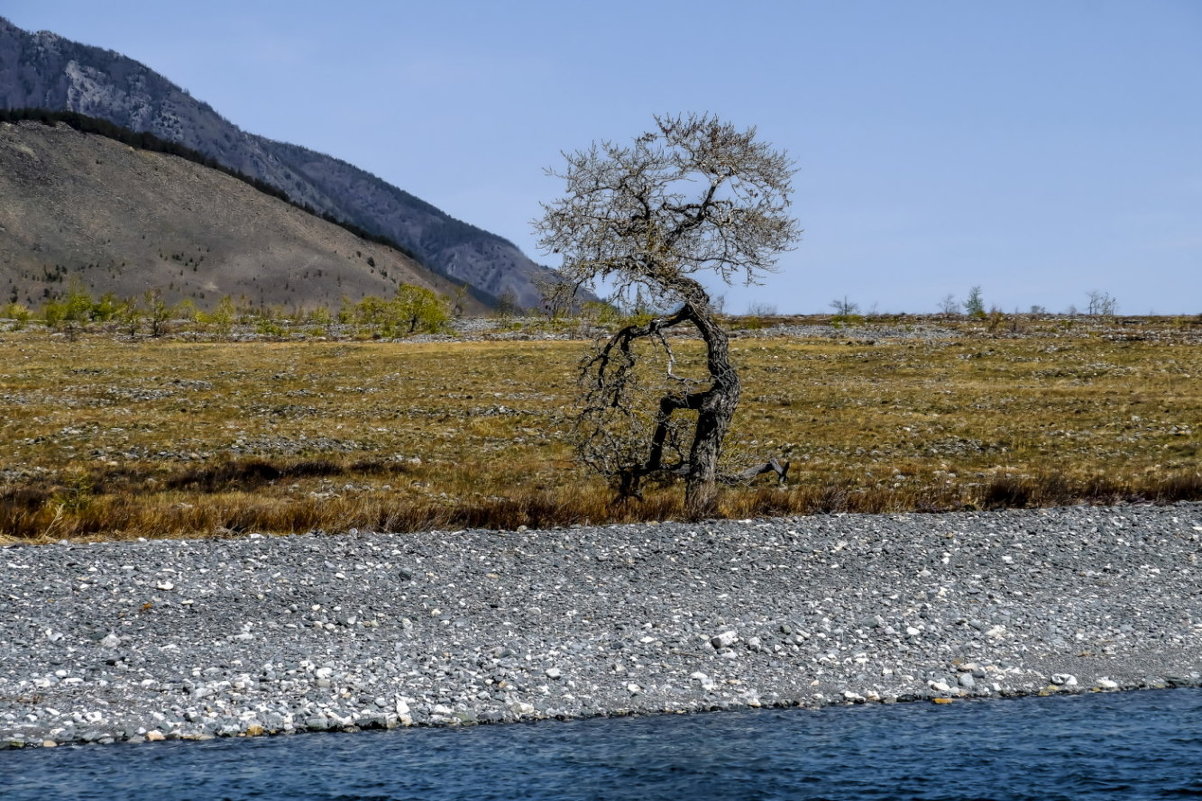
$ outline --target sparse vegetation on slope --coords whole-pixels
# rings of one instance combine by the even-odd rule
[[[179,147],[163,142],[164,152],[138,149],[112,138],[28,121],[15,124],[0,121],[0,195],[7,199],[0,209],[0,300],[32,307],[50,299],[61,300],[73,282],[95,295],[137,296],[153,288],[171,305],[185,299],[207,310],[225,295],[261,306],[278,305],[298,309],[338,303],[344,295],[356,301],[367,295],[388,296],[402,283],[425,286],[452,297],[462,288],[426,269],[402,253],[320,219],[227,174],[172,154]],[[486,306],[467,296],[463,305],[481,312]],[[128,136],[141,142],[141,133]]]
[[[360,238],[392,248],[417,261],[421,262],[414,253],[392,239],[371,233],[349,222],[319,211],[308,205],[291,199],[285,192],[272,185],[231,168],[212,158],[176,142],[166,140],[148,132],[136,132],[105,120],[69,111],[56,111],[34,108],[0,109],[0,122],[35,122],[52,127],[60,123],[82,133],[99,135],[141,150],[176,156],[208,168],[219,171],[246,183],[259,191],[345,229]]]

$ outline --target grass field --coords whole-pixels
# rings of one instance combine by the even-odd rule
[[[73,341],[38,330],[0,333],[0,537],[9,542],[173,536],[229,536],[244,532],[535,526],[673,517],[680,514],[679,487],[650,494],[644,501],[615,505],[608,487],[576,466],[567,440],[576,366],[588,343],[562,340],[425,342],[127,340],[113,334],[84,333]],[[1138,319],[1120,327],[1028,321],[1021,333],[960,321],[937,339],[881,337],[864,342],[834,329],[829,337],[773,337],[770,329],[731,343],[744,380],[743,398],[728,451],[749,461],[783,456],[793,462],[786,488],[769,483],[726,489],[721,506],[727,516],[844,511],[917,511],[1069,503],[1202,498],[1202,327],[1193,320]],[[695,343],[677,345],[686,360]]]

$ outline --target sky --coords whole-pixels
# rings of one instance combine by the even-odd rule
[[[865,312],[933,312],[949,294],[962,301],[978,285],[985,304],[1009,311],[1085,309],[1090,291],[1109,293],[1123,314],[1202,314],[1202,0],[906,0],[804,0],[402,1],[210,0],[200,3],[51,0],[0,0],[0,14],[16,25],[119,51],[165,75],[244,130],[301,145],[344,159],[479,227],[504,236],[543,264],[530,223],[563,189],[544,169],[562,164],[562,152],[585,148],[594,140],[629,141],[650,128],[654,113],[707,112],[749,128],[797,162],[792,206],[806,234],[759,286],[717,287],[729,312],[821,313],[844,297]]]

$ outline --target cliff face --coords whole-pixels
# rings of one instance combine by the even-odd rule
[[[48,32],[28,33],[0,17],[0,108],[39,108],[74,111],[109,121],[136,131],[145,131],[192,148],[239,172],[281,189],[293,200],[378,235],[393,239],[418,257],[430,270],[473,286],[485,300],[506,296],[524,307],[537,306],[540,300],[539,282],[554,280],[555,272],[534,263],[509,241],[456,219],[416,197],[346,162],[294,145],[278,142],[244,132],[164,77],[135,61],[112,51],[76,43]]]

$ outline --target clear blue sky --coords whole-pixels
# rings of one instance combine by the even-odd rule
[[[823,312],[837,296],[883,311],[933,311],[948,292],[960,298],[980,284],[986,304],[1011,309],[1084,307],[1089,289],[1110,292],[1124,313],[1202,313],[1202,0],[1055,0],[862,2],[855,0],[693,0],[342,2],[215,0],[199,3],[50,0],[0,0],[0,14],[27,30],[43,29],[129,55],[162,73],[247,131],[301,144],[348,160],[459,217],[511,239],[538,260],[528,223],[561,188],[541,170],[596,138],[628,139],[647,129],[652,113],[704,110],[758,131],[797,161],[795,208],[806,235],[763,286],[725,290],[729,312],[764,303],[784,312]]]

